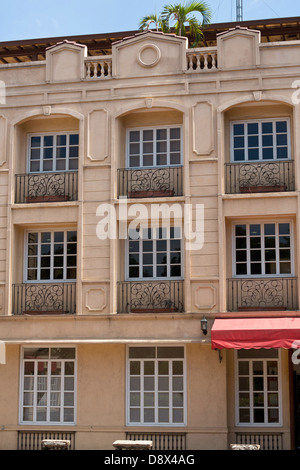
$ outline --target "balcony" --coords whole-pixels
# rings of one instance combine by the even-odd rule
[[[227,296],[228,302],[227,309],[229,312],[248,311],[265,311],[269,310],[282,311],[286,310],[291,311],[298,309],[298,289],[297,287],[298,279],[293,277],[287,278],[242,278],[228,279],[227,284],[228,291]]]
[[[78,172],[66,172],[54,173],[51,172],[47,173],[17,174],[15,178],[15,203],[19,204],[26,203],[49,202],[76,201],[78,198]]]
[[[228,194],[251,193],[295,191],[294,174],[294,162],[290,160],[291,161],[283,161],[255,163],[229,163],[225,164],[225,182],[226,186],[225,191]]]
[[[46,283],[42,284],[32,283],[25,283],[21,284],[12,284],[12,314],[17,315],[34,315],[67,314],[74,314],[76,311],[76,283]]]
[[[183,291],[184,281],[162,280],[157,281],[126,281],[118,282],[118,313],[160,313],[183,312],[184,310]]]
[[[129,198],[140,198],[163,197],[183,196],[183,167],[156,167],[154,168],[122,169],[118,169],[118,197],[125,196]]]

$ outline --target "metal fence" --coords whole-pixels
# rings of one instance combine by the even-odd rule
[[[127,432],[126,435],[126,439],[131,440],[151,440],[153,444],[152,447],[153,450],[186,450],[186,433],[143,433]]]
[[[18,439],[17,450],[42,450],[41,444],[43,440],[47,439],[64,440],[69,440],[71,445],[70,446],[70,450],[75,450],[75,432],[47,431],[18,431]]]
[[[236,444],[245,444],[247,445],[252,444],[256,444],[260,445],[260,450],[283,450],[283,433],[270,432],[266,433],[266,432],[261,433],[257,432],[253,433],[236,433]]]

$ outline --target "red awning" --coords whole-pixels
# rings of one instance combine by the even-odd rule
[[[271,348],[284,348],[289,349],[293,347],[300,347],[300,317],[282,317],[280,318],[252,318],[216,319],[211,330],[211,339],[212,349],[248,349]]]

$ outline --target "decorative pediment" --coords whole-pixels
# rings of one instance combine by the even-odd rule
[[[148,76],[180,72],[181,73],[186,70],[186,52],[188,45],[187,38],[179,37],[173,34],[167,34],[148,30],[148,31],[140,33],[117,42],[112,45],[113,76],[117,78],[122,77],[129,77]]]
[[[259,43],[260,45],[260,31],[252,30],[238,26],[223,33],[217,34],[218,62],[218,69],[230,69],[252,67],[258,66],[260,62]]]
[[[67,40],[58,43],[57,44],[46,49],[46,82],[63,82],[68,81],[81,80],[85,78],[84,59],[87,55],[87,47]]]

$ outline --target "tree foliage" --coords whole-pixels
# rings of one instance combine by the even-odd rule
[[[181,36],[186,36],[186,27],[188,26],[190,35],[194,38],[194,42],[193,47],[197,46],[203,36],[203,27],[211,22],[211,12],[210,8],[206,2],[191,1],[187,3],[178,3],[165,5],[160,15],[153,14],[144,17],[139,23],[140,30],[145,30],[150,28],[151,24],[155,24],[156,30],[159,30],[163,32],[171,32],[171,24],[173,24],[175,34]],[[198,19],[196,13],[200,13],[202,21]]]

